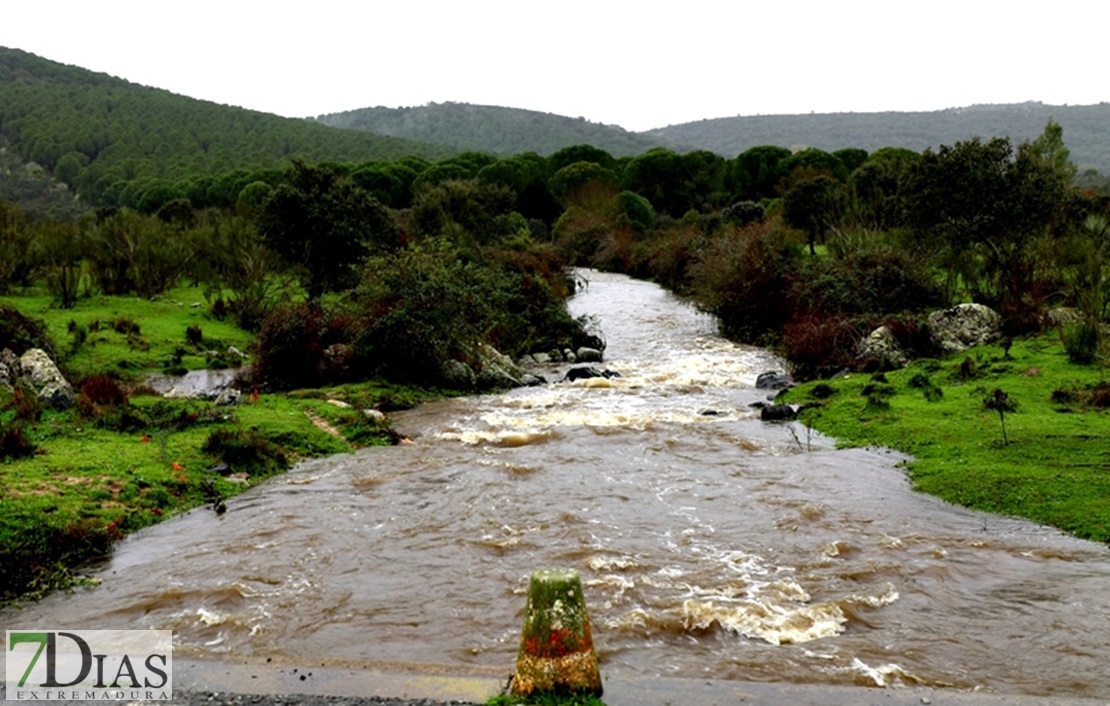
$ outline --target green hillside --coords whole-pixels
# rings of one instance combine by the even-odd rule
[[[33,162],[92,203],[115,184],[145,177],[175,180],[198,174],[214,174],[237,168],[277,166],[296,155],[314,161],[361,162],[371,160],[390,160],[409,155],[437,158],[452,154],[452,149],[352,130],[336,130],[323,125],[189,98],[91,71],[46,60],[23,51],[0,47],[0,137],[23,162]]]
[[[364,130],[380,134],[446,145],[462,150],[487,152],[506,156],[528,152],[549,155],[565,147],[587,144],[603,149],[616,157],[635,156],[655,147],[674,147],[669,139],[626,131],[618,126],[594,123],[581,118],[574,118],[528,110],[448,102],[417,107],[399,108],[373,107],[319,116],[314,120],[327,126]]]
[[[1062,126],[1064,139],[1080,172],[1093,168],[1104,174],[1110,174],[1110,103],[1087,106],[1055,106],[1030,102],[1020,104],[984,105],[927,112],[848,113],[756,116],[710,119],[653,130],[644,134],[678,143],[692,145],[732,157],[754,146],[773,145],[788,147],[800,145],[831,151],[846,147],[857,147],[871,151],[887,146],[902,147],[917,151],[951,144],[977,136],[985,140],[994,137],[1010,137],[1015,143],[1036,138],[1051,118]]]

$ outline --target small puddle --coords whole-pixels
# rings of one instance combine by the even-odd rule
[[[174,396],[181,397],[215,397],[234,382],[235,378],[243,369],[200,370],[192,371],[181,376],[158,374],[153,374],[146,379],[146,383],[159,393],[165,395],[173,390],[177,391]]]

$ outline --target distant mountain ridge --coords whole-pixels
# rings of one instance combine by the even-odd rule
[[[380,106],[322,115],[310,120],[334,127],[362,130],[382,135],[445,145],[461,150],[480,151],[504,156],[532,152],[547,156],[567,146],[587,144],[603,149],[616,157],[634,156],[656,147],[681,148],[666,137],[630,132],[618,126],[594,123],[587,120],[522,109],[447,102],[415,107],[388,108]]]
[[[871,151],[890,145],[920,151],[974,138],[1010,137],[1014,143],[1033,139],[1042,132],[1050,118],[1062,126],[1064,140],[1071,152],[1071,158],[1081,171],[1092,168],[1110,175],[1110,103],[1084,106],[1062,106],[1027,102],[1018,104],[979,105],[928,112],[839,113],[798,115],[743,116],[703,120],[644,132],[676,143],[692,145],[731,157],[753,146],[767,144],[788,147],[800,145],[830,151],[847,147],[857,147]]]
[[[471,150],[503,155],[531,152],[547,155],[570,145],[591,144],[619,157],[636,155],[658,146],[683,151],[705,149],[731,159],[753,146],[766,145],[815,147],[828,151],[854,146],[870,151],[889,146],[921,151],[973,138],[1009,137],[1016,143],[1039,136],[1050,118],[1063,125],[1064,139],[1079,170],[1093,169],[1110,176],[1110,103],[1087,106],[1058,106],[1029,102],[1017,104],[981,105],[927,112],[830,113],[801,115],[744,116],[708,119],[641,132],[629,132],[618,126],[597,124],[582,119],[520,109],[455,103],[433,103],[417,107],[393,108],[375,107],[317,116],[311,120],[331,126],[371,131],[377,134],[448,145],[458,150]]]
[[[122,193],[158,182],[184,193],[213,192],[212,180],[233,170],[280,169],[290,158],[359,163],[415,155],[434,161],[467,150],[505,156],[533,152],[546,156],[568,146],[588,144],[620,157],[636,156],[658,146],[681,152],[703,149],[731,158],[757,145],[808,146],[830,151],[855,146],[870,151],[889,146],[919,150],[978,137],[1008,136],[1016,142],[1038,136],[1050,118],[1060,123],[1073,160],[1082,171],[1093,169],[1110,176],[1110,103],[1087,106],[1053,106],[1034,102],[1005,105],[982,105],[929,112],[846,113],[739,117],[709,119],[637,133],[587,120],[515,108],[444,103],[408,108],[369,108],[304,119],[283,117],[187,97],[39,57],[20,50],[0,47],[0,197],[14,198],[44,213],[70,214],[82,204],[74,204],[60,184],[81,195],[85,204],[119,201]]]

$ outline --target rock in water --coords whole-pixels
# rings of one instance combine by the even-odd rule
[[[603,690],[580,578],[577,572],[571,569],[545,569],[534,572],[531,576],[520,647],[515,671],[511,684],[511,692],[515,695],[526,697],[536,693],[583,693],[601,696]]]

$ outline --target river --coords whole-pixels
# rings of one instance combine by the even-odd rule
[[[1110,550],[1028,522],[969,511],[912,491],[896,454],[881,450],[834,450],[832,442],[799,426],[762,423],[750,405],[766,396],[753,385],[759,372],[783,367],[768,351],[731,344],[716,335],[714,321],[648,283],[590,271],[588,287],[569,302],[574,313],[595,316],[608,345],[605,365],[622,377],[519,389],[502,394],[433,402],[395,416],[395,426],[415,443],[308,462],[229,501],[226,515],[199,509],[127,538],[95,575],[103,583],[0,614],[6,627],[158,628],[175,630],[175,655],[213,659],[310,659],[348,664],[392,662],[513,668],[529,572],[547,566],[572,566],[582,575],[604,674],[635,678],[658,676],[889,687],[917,684],[1013,694],[1103,697],[1110,695]]]

